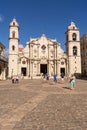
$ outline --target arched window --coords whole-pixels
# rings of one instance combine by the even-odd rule
[[[76,33],[73,33],[72,36],[72,40],[75,41],[76,41],[77,36]]]
[[[77,55],[77,47],[75,45],[73,48],[73,55]]]
[[[13,44],[12,48],[13,52],[15,50],[15,46]]]
[[[13,31],[12,34],[12,38],[15,38],[15,31]]]

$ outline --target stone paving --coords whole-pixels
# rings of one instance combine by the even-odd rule
[[[12,85],[11,80],[4,81],[0,81],[0,130],[87,130],[87,80],[81,80],[77,79],[76,82],[76,86],[74,90],[70,90],[69,86],[70,86],[68,81],[59,81],[55,84],[53,80],[46,81],[41,79],[35,80],[27,80],[22,79],[18,84],[13,84]]]

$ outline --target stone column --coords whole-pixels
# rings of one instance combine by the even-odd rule
[[[57,71],[58,77],[59,79],[61,75],[60,74],[60,61],[57,61],[58,67]]]
[[[40,74],[40,62],[41,61],[37,61],[37,74]],[[40,59],[39,50],[40,45],[38,43],[37,48],[37,56],[38,60]]]
[[[28,68],[29,72],[28,75],[30,78],[30,43],[29,45],[29,50],[28,55],[29,53],[28,58]]]
[[[30,78],[33,73],[32,72],[32,65],[33,53],[33,45],[31,43],[30,48]]]
[[[55,43],[54,48],[54,61],[55,59],[54,63],[55,67],[54,66],[55,69],[54,71],[56,75],[57,73],[57,45]]]
[[[30,59],[28,60],[29,66],[29,78],[30,76]]]
[[[39,64],[37,60],[37,74],[39,74],[39,69],[38,71],[39,68]]]
[[[33,46],[32,44],[30,50],[31,54],[29,55],[31,55],[31,59],[33,59]]]
[[[2,80],[5,80],[6,79],[5,74],[6,74],[5,71],[7,69],[3,68],[2,71]]]
[[[54,64],[55,66],[55,71],[54,71],[56,75],[56,59]]]
[[[40,61],[38,61],[37,64],[37,74],[40,74]]]
[[[68,59],[66,59],[66,76],[70,75],[69,74],[68,65]]]
[[[48,46],[48,56],[47,67],[47,73],[49,76],[49,68],[50,70],[49,66],[50,68],[49,63],[50,61],[49,60],[50,56],[49,58],[49,43]]]
[[[40,58],[39,55],[39,45],[37,45],[37,54],[38,60]]]
[[[56,61],[56,73],[58,76],[58,61]]]
[[[49,76],[49,59],[47,62],[47,73]]]
[[[29,59],[27,59],[27,76],[29,76]]]
[[[33,61],[31,59],[30,66],[30,76],[32,79],[33,75]]]

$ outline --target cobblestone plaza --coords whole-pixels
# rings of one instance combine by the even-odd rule
[[[67,81],[59,81],[55,84],[53,80],[46,81],[41,79],[35,80],[36,79],[32,80],[26,79],[24,80],[19,80],[21,81],[17,84],[12,84],[11,81],[12,80],[0,81],[0,130],[87,130],[87,80],[81,80],[77,79],[76,82],[76,87],[74,90],[70,90],[69,87],[69,82]]]

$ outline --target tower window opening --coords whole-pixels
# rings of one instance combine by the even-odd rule
[[[77,47],[75,45],[73,48],[73,55],[76,56],[77,54]]]
[[[13,44],[12,48],[13,52],[15,50],[15,46]]]
[[[76,36],[77,38],[76,33],[73,33],[72,36],[72,40],[75,41],[76,41]]]

